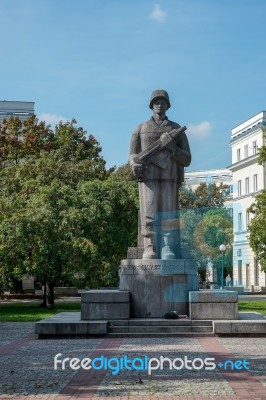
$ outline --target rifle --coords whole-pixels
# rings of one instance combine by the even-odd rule
[[[144,150],[134,157],[134,162],[138,164],[144,163],[146,161],[151,157],[157,153],[162,149],[165,147],[162,143],[161,139],[158,139],[156,142],[149,146]],[[187,129],[186,126],[184,126],[177,129],[173,129],[172,131],[166,133],[172,137],[172,140],[174,140],[182,133]]]

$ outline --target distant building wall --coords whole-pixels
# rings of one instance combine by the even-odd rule
[[[22,120],[24,120],[29,117],[33,115],[34,115],[34,102],[22,101],[9,101],[3,100],[5,101],[0,101],[0,123],[1,123],[3,119],[9,118],[13,116],[14,117],[18,117]]]
[[[248,235],[248,226],[252,217],[247,210],[253,202],[255,195],[266,188],[265,179],[265,165],[258,165],[258,148],[263,145],[263,130],[266,126],[266,112],[262,111],[239,125],[232,129],[230,145],[232,150],[232,165],[229,167],[233,174],[233,217],[234,235],[233,258],[233,276],[234,284],[241,284],[250,289],[253,285],[258,286],[266,286],[266,274],[260,271],[260,267],[249,244]]]

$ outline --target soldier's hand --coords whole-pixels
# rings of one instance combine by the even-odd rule
[[[143,175],[143,164],[135,163],[132,167],[133,171],[133,175],[137,178],[141,178]]]
[[[162,145],[170,150],[172,148],[173,140],[172,136],[167,132],[166,132],[162,134],[160,138]]]

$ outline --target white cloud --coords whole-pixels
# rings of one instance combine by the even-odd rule
[[[41,114],[37,116],[37,117],[39,121],[45,121],[46,123],[52,125],[50,126],[55,126],[57,124],[61,121],[66,122],[67,120],[67,118],[60,116],[56,114],[44,113]]]
[[[166,19],[167,13],[161,9],[160,5],[156,3],[150,15],[150,18],[157,22],[163,23]]]
[[[188,134],[190,135],[198,138],[203,139],[207,137],[211,134],[212,126],[210,122],[208,121],[202,121],[202,122],[196,125],[191,125],[193,124],[188,125],[187,130]]]

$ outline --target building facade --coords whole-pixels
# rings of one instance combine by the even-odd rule
[[[265,165],[258,165],[258,148],[262,146],[264,142],[263,135],[263,130],[266,126],[266,111],[262,111],[239,125],[232,129],[230,145],[232,150],[232,165],[229,167],[233,175],[233,215],[234,235],[233,258],[233,279],[234,285],[243,285],[248,289],[252,289],[253,286],[266,286],[266,274],[260,271],[260,266],[249,244],[248,233],[248,227],[251,216],[248,209],[254,201],[254,196],[266,188],[266,184]]]
[[[29,117],[33,115],[34,115],[34,102],[20,101],[9,101],[3,100],[5,101],[0,101],[0,123],[4,120],[2,119],[7,119],[11,117],[18,117],[22,120],[24,120]]]

